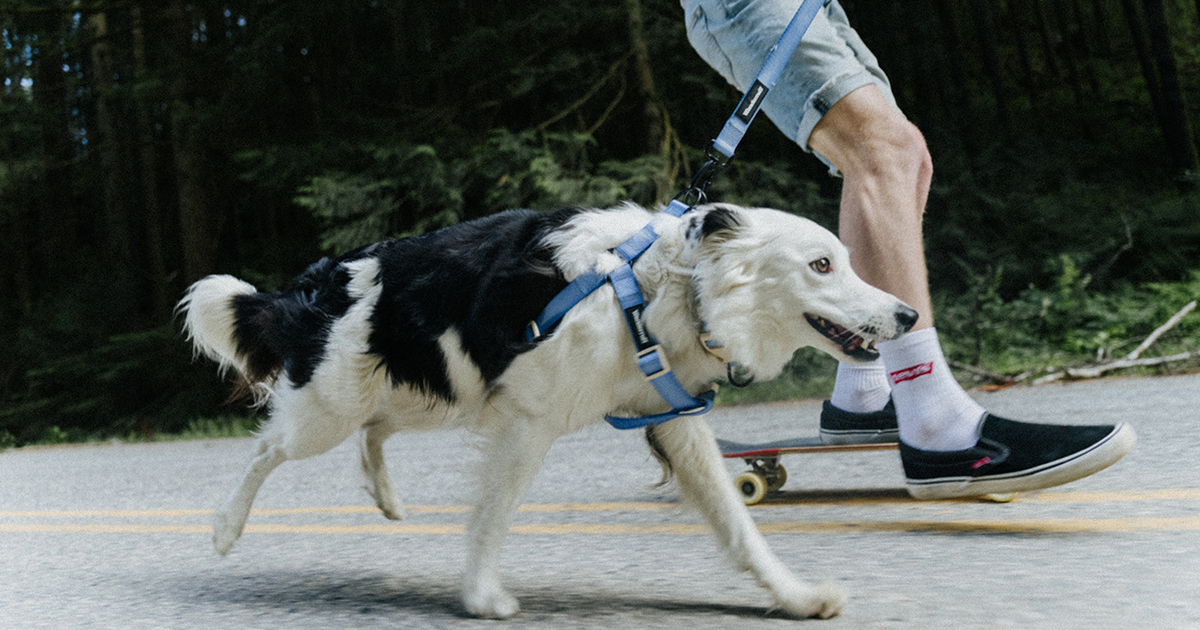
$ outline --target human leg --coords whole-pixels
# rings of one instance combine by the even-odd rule
[[[902,298],[921,315],[914,334],[879,346],[892,389],[906,473],[915,495],[926,497],[968,496],[982,486],[971,482],[987,477],[989,492],[1001,492],[1007,482],[1015,491],[1055,485],[1085,476],[1118,460],[1131,448],[1135,438],[1130,427],[1055,427],[1011,422],[988,415],[955,381],[942,354],[933,321],[923,249],[922,220],[932,177],[932,162],[920,132],[896,108],[887,82],[874,58],[850,28],[836,0],[817,17],[788,68],[763,103],[763,112],[787,135],[845,176],[839,226],[841,239],[851,248],[851,264],[863,279]],[[686,0],[690,42],[730,82],[744,92],[781,28],[775,25],[793,12],[799,0],[727,3],[722,0]],[[839,378],[834,397],[841,400],[867,394],[873,399],[857,407],[867,413],[882,400],[876,380]],[[1025,450],[1014,457],[987,456],[968,461],[985,441]],[[1054,437],[1055,443],[1027,439],[1030,434]],[[872,411],[873,419],[889,415]]]

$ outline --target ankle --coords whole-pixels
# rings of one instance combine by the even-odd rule
[[[892,396],[895,403],[901,441],[914,448],[935,451],[950,451],[971,448],[977,442],[979,425],[985,412],[961,387],[954,378],[942,352],[935,328],[931,328],[908,334],[899,340],[880,344],[879,348],[892,386]]]
[[[879,411],[886,406],[891,397],[891,386],[888,380],[887,372],[882,361],[876,361],[869,364],[857,365],[839,363],[834,389],[830,398],[830,403],[841,410],[856,413],[865,413]]]

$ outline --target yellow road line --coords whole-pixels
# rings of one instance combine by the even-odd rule
[[[1018,495],[1017,503],[1106,503],[1168,501],[1174,502],[1200,500],[1200,488],[1149,490],[1078,492],[1043,492]],[[49,511],[0,511],[0,518],[164,518],[210,516],[216,512],[211,509],[164,509],[160,510],[71,510]],[[856,496],[852,490],[845,495],[829,494],[807,497],[802,493],[782,495],[754,508],[760,510],[801,505],[853,505],[903,503],[907,504],[938,505],[938,502],[919,502],[898,493],[889,492],[887,496],[868,497]],[[672,502],[601,502],[595,503],[522,504],[518,511],[524,513],[564,513],[662,511],[681,509],[682,505]],[[250,513],[256,516],[280,516],[313,514],[342,515],[379,513],[376,506],[350,506],[285,508],[279,509],[257,508]],[[409,505],[404,508],[411,514],[461,514],[469,512],[473,508],[465,505]]]
[[[194,516],[210,516],[216,513],[214,509],[181,509],[177,510],[79,510],[57,511],[0,511],[0,518],[164,518]],[[673,503],[638,502],[610,502],[602,503],[529,504],[520,506],[518,511],[524,513],[612,512],[679,509],[679,504]],[[380,512],[376,506],[337,506],[333,507],[313,507],[278,509],[252,509],[250,514],[258,516],[299,515],[306,514],[374,514]],[[457,514],[471,512],[471,506],[461,505],[436,506],[409,505],[404,508],[411,514]]]
[[[1200,531],[1200,517],[1133,517],[1127,518],[1089,519],[1084,518],[995,520],[820,522],[768,522],[758,524],[763,534],[830,534],[858,532],[884,533],[911,532],[954,534],[975,533],[1029,534]],[[248,524],[245,529],[246,534],[348,535],[463,535],[467,527],[461,524],[408,524],[383,523],[370,525],[306,524]],[[512,534],[553,536],[562,535],[700,535],[708,532],[704,525],[673,523],[632,524],[609,523],[546,523],[513,525]],[[0,532],[13,533],[171,534],[212,534],[208,525],[78,524],[23,523],[19,524],[0,524]]]
[[[1112,492],[1099,491],[1091,492],[1046,492],[1031,494],[1026,497],[1020,497],[1040,502],[1069,503],[1097,503],[1120,502],[1153,501],[1183,501],[1200,499],[1200,488],[1192,489],[1175,489],[1143,490]]]
[[[1013,534],[1064,533],[1142,532],[1159,531],[1200,531],[1200,517],[1131,517],[1127,518],[1089,518],[988,520],[914,521],[824,522],[794,522],[760,523],[758,528],[765,534],[800,533],[843,533],[855,531],[881,532],[976,533],[1009,533]]]

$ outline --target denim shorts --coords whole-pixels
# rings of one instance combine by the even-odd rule
[[[874,56],[851,27],[838,0],[826,0],[773,89],[768,93],[761,110],[786,135],[808,152],[808,138],[820,118],[840,99],[854,90],[869,84],[876,84],[890,102],[895,105],[889,82]],[[801,0],[685,0],[683,4],[689,41],[704,60],[742,93],[748,89],[769,53],[801,4]],[[829,161],[817,154],[819,158],[836,173]]]

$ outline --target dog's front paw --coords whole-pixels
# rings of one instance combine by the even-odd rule
[[[815,618],[827,619],[838,615],[846,603],[847,597],[842,589],[833,584],[826,582],[813,587],[803,584],[797,584],[783,592],[775,592],[775,608],[798,618]]]
[[[397,503],[397,504],[385,506],[381,505],[380,508],[386,519],[397,521],[403,520],[407,517],[407,513],[403,506]]]
[[[385,480],[372,481],[369,477],[367,483],[362,487],[374,500],[377,506],[388,520],[402,520],[407,517],[406,509],[396,493],[392,488],[390,483]]]
[[[232,522],[228,515],[222,512],[218,512],[214,518],[213,527],[214,534],[213,539],[214,548],[219,555],[224,556],[228,554],[234,544],[240,536],[243,528],[241,522]]]
[[[393,491],[392,493],[380,494],[376,496],[376,502],[383,515],[388,519],[397,521],[402,520],[407,517],[407,512],[403,504]]]
[[[511,595],[501,586],[497,583],[484,585],[464,586],[463,600],[465,607],[471,615],[482,618],[505,619],[512,617],[519,611],[520,607],[517,599]]]

